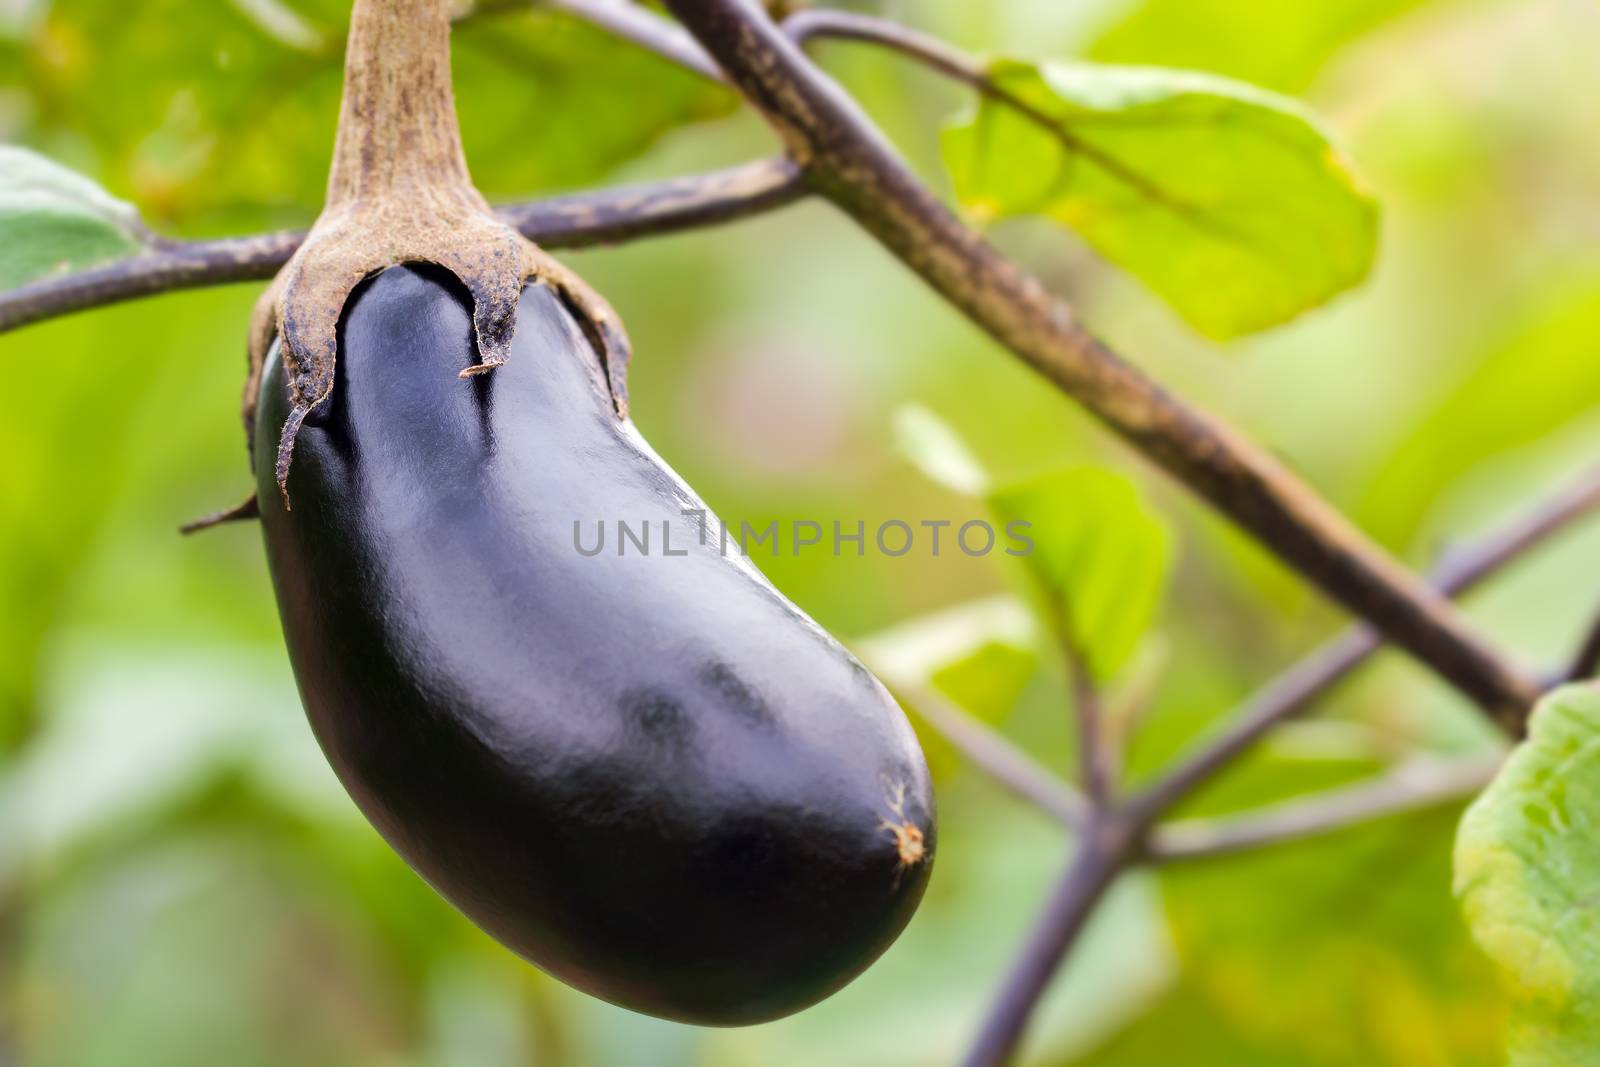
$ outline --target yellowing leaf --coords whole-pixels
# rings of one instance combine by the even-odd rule
[[[1586,1067],[1600,1063],[1600,857],[1594,846],[1600,831],[1600,689],[1585,685],[1561,688],[1542,700],[1530,721],[1530,736],[1512,755],[1496,779],[1463,816],[1458,832],[1454,857],[1454,890],[1476,939],[1504,973],[1515,1000],[1508,1039],[1512,1067]]]
[[[987,94],[973,112],[946,129],[942,148],[960,199],[991,217],[1039,214],[1071,227],[1107,259],[1138,277],[1195,328],[1210,337],[1227,338],[1283,322],[1357,284],[1369,272],[1375,253],[1378,213],[1345,158],[1309,113],[1293,100],[1222,78],[1189,72],[1082,64],[1036,64],[1001,59],[989,71],[1005,100]]]

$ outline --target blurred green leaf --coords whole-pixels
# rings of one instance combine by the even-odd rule
[[[664,134],[685,124],[734,112],[739,100],[733,93],[586,22],[554,13],[535,10],[507,16],[467,20],[455,29],[456,93],[464,143],[475,181],[492,198],[518,197],[534,190],[575,187],[597,181],[614,168],[646,150]]]
[[[914,618],[855,642],[856,648],[873,669],[891,682],[930,683],[978,717],[993,722],[1003,718],[1037,668],[1038,634],[1031,615],[1012,597],[998,597],[959,605],[943,611]]]
[[[1538,272],[1477,352],[1464,352],[1451,366],[1467,365],[1385,460],[1360,509],[1363,525],[1390,543],[1402,546],[1411,539],[1433,504],[1453,482],[1497,456],[1549,440],[1556,429],[1591,415],[1600,386],[1600,360],[1593,358],[1594,339],[1600,336],[1600,269],[1591,263],[1568,264],[1565,272]]]
[[[1142,0],[1100,34],[1088,53],[1095,59],[1108,62],[1148,63],[1204,70],[1289,92],[1303,88],[1339,46],[1394,17],[1423,6],[1428,0],[1340,0],[1336,3],[1284,3],[1279,0]]]
[[[241,362],[237,356],[254,294],[238,286],[135,302],[0,335],[0,365],[31,374],[27,403],[13,405],[0,423],[0,451],[6,471],[0,479],[0,541],[7,557],[0,580],[0,751],[21,742],[50,709],[36,689],[50,654],[72,627],[106,626],[149,642],[178,631],[219,641],[246,632],[282,648],[268,589],[256,533],[239,529],[204,541],[176,537],[175,524],[239,493],[246,469],[236,411]]]
[[[1283,322],[1362,281],[1374,260],[1377,232],[1377,211],[1341,152],[1308,112],[1292,100],[1214,76],[1151,68],[1029,63],[1001,59],[989,69],[994,82],[1028,112],[989,96],[944,132],[943,149],[959,196],[975,216],[987,220],[1039,213],[1075,230],[1107,259],[1138,277],[1195,328],[1210,337],[1227,338]]]
[[[1098,678],[1110,678],[1134,652],[1151,623],[1165,585],[1170,556],[1170,536],[1164,521],[1144,504],[1133,482],[1105,468],[1074,468],[999,490],[988,490],[988,474],[949,425],[920,405],[905,405],[896,412],[895,431],[900,448],[933,482],[965,495],[985,494],[1006,539],[1008,554],[1021,557],[1049,620],[1067,632]],[[948,652],[955,634],[972,635],[974,625],[999,626],[1002,621],[986,608],[979,612],[943,615],[923,626],[896,630],[895,640],[885,646],[899,666],[921,658],[920,668],[905,676],[921,681],[976,655],[980,646],[965,647],[960,657],[947,654],[942,667],[927,654],[935,648]]]
[[[1049,618],[1058,623],[1098,678],[1111,678],[1135,650],[1154,618],[1163,592],[1172,551],[1170,534],[1164,520],[1146,505],[1131,479],[1107,469],[1081,466],[991,494],[991,507],[1008,529],[1024,523],[1033,549],[1020,559],[1046,605]]]
[[[937,669],[930,679],[935,686],[958,704],[981,718],[992,721],[1002,718],[1014,705],[1038,669],[1038,659],[1033,648],[1022,648],[998,641],[989,641],[966,657]]]
[[[371,937],[313,867],[261,856],[230,834],[173,827],[167,836],[145,840],[143,849],[94,864],[83,877],[42,898],[23,929],[16,960],[23,988],[37,1008],[23,1016],[24,1063],[44,1067],[130,1067],[147,1064],[193,1067],[224,1062],[242,1067],[350,1067],[390,1063],[408,1023]],[[78,1011],[95,1018],[95,1026],[72,1025]]]
[[[350,5],[336,0],[247,0],[198,4],[177,0],[154,0],[133,11],[110,0],[59,0],[30,27],[18,63],[0,63],[0,95],[24,102],[16,139],[76,163],[140,205],[147,218],[167,225],[201,229],[307,223],[322,203],[340,97],[343,32]],[[466,20],[455,32],[455,82],[465,147],[475,178],[488,196],[503,197],[591,182],[647,147],[671,127],[732,110],[733,94],[603,31],[554,12],[530,11]]]
[[[304,809],[348,819],[355,816],[297,710],[292,678],[279,650],[248,650],[232,645],[183,647],[169,641],[137,649],[80,640],[71,650],[76,667],[69,676],[46,679],[45,688],[55,712],[0,780],[0,807],[17,820],[17,831],[0,839],[0,868],[54,864],[58,858],[192,792],[220,770],[244,768]]]
[[[965,603],[938,612],[907,619],[889,629],[860,639],[856,645],[879,673],[892,678],[924,681],[994,644],[1019,652],[1035,648],[1039,637],[1032,617],[1016,599],[1003,596]]]
[[[1508,977],[1515,1005],[1508,1032],[1511,1063],[1517,1067],[1587,1067],[1600,1062],[1600,907],[1595,896],[1600,864],[1592,845],[1600,829],[1600,691],[1588,685],[1564,687],[1543,698],[1531,718],[1529,736],[1462,819],[1455,849],[1455,890],[1474,936]]]
[[[130,253],[139,248],[146,233],[134,207],[114,198],[90,180],[29,150],[0,144],[0,290],[17,287],[46,277],[96,265]]]

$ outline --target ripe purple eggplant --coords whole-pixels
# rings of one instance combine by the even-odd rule
[[[871,673],[742,558],[701,537],[685,513],[705,506],[614,409],[605,366],[559,292],[537,280],[522,291],[508,360],[490,375],[458,377],[477,364],[471,297],[448,271],[420,264],[391,267],[357,288],[344,310],[332,391],[300,427],[283,497],[276,476],[281,432],[293,407],[278,341],[266,352],[252,446],[266,546],[292,663],[313,731],[358,807],[419,874],[493,937],[567,983],[630,1009],[701,1024],[747,1024],[794,1012],[840,989],[885,950],[908,922],[925,888],[935,847],[933,800],[926,763],[904,715]],[[573,526],[592,531],[600,520],[654,530],[654,551],[579,551]],[[663,523],[672,526],[672,556],[658,542]]]

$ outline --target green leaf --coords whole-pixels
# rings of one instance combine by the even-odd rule
[[[456,93],[464,143],[473,176],[486,195],[497,201],[526,195],[531,191],[573,188],[597,183],[614,168],[646,151],[669,131],[692,122],[723,116],[737,109],[738,97],[730,91],[580,19],[552,12],[534,10],[459,23],[454,33]]]
[[[1308,112],[1288,98],[1214,76],[1159,69],[999,60],[989,70],[999,89],[1026,107],[1027,113],[989,96],[944,132],[943,153],[961,200],[981,220],[1039,213],[1074,229],[1104,257],[1138,277],[1195,328],[1210,337],[1227,338],[1281,323],[1360,282],[1373,264],[1377,232],[1377,210],[1340,151]]]
[[[985,660],[985,650],[1003,650],[1009,660],[1024,657],[1031,661],[1039,640],[1035,622],[1024,606],[1012,597],[1000,596],[966,603],[898,623],[891,628],[860,639],[854,644],[876,672],[893,681],[920,683],[955,679],[967,675],[966,665]],[[984,718],[997,719],[1010,705],[980,700],[966,706]],[[959,681],[947,691],[953,696],[968,687]]]
[[[0,290],[12,288],[56,274],[92,266],[129,254],[141,247],[146,232],[134,207],[114,198],[90,180],[26,149],[0,144]]]
[[[1104,468],[1079,467],[995,492],[989,501],[1005,528],[1025,532],[1034,546],[1021,559],[1056,622],[1084,656],[1093,674],[1102,679],[1112,676],[1134,652],[1153,619],[1163,591],[1171,554],[1171,537],[1163,519],[1146,505],[1132,481]]]
[[[1132,481],[1110,470],[1082,466],[986,494],[999,528],[1018,548],[1005,551],[1021,557],[1051,621],[1066,632],[1098,678],[1109,678],[1126,662],[1149,627],[1164,587],[1171,541],[1163,520],[1145,505]],[[965,495],[984,495],[990,476],[947,423],[920,405],[907,405],[898,410],[894,421],[897,444],[930,480]]]
[[[1530,735],[1462,819],[1454,848],[1455,891],[1475,938],[1506,975],[1515,1000],[1507,1036],[1512,1067],[1561,1067],[1600,1064],[1600,857],[1592,846],[1600,832],[1600,690],[1586,685],[1560,688],[1543,699],[1530,720]]]
[[[1600,361],[1593,358],[1594,337],[1600,336],[1600,264],[1586,261],[1538,271],[1478,329],[1472,330],[1466,350],[1446,351],[1443,358],[1458,372],[1439,397],[1422,398],[1429,407],[1382,460],[1383,477],[1373,481],[1360,508],[1361,526],[1389,544],[1404,545],[1415,539],[1429,512],[1446,492],[1502,457],[1548,444],[1565,430],[1593,414],[1592,399],[1600,388]]]
[[[965,603],[949,609],[911,619],[857,641],[855,648],[869,667],[892,687],[912,685],[933,688],[980,720],[996,725],[1009,716],[1039,668],[1037,624],[1024,605],[1009,596]],[[923,749],[936,780],[945,780],[966,761],[936,729],[919,731]],[[914,722],[920,723],[924,709],[912,702],[909,708]]]
[[[1386,22],[1424,5],[1428,0],[1340,0],[1336,3],[1297,4],[1271,0],[1147,0],[1129,7],[1126,15],[1108,26],[1089,49],[1093,59],[1111,62],[1141,62],[1205,70],[1286,91],[1303,89],[1340,46]]]

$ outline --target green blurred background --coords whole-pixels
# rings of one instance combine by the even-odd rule
[[[237,500],[249,487],[237,410],[247,317],[259,287],[243,285],[98,310],[0,337],[0,1039],[0,1064],[356,1067],[938,1065],[955,1059],[1069,846],[1046,819],[1010,800],[925,733],[941,790],[941,854],[927,901],[902,940],[865,977],[811,1012],[746,1031],[702,1031],[640,1017],[575,994],[517,961],[452,912],[391,854],[342,794],[303,724],[254,528],[176,537],[179,522]],[[1380,266],[1360,290],[1288,326],[1227,347],[1201,342],[1165,308],[1048,223],[1007,222],[993,236],[1080,305],[1089,321],[1156,376],[1271,446],[1385,544],[1418,566],[1582,463],[1597,443],[1600,321],[1600,8],[1588,0],[1073,0],[908,0],[869,7],[983,52],[1160,64],[1217,71],[1305,98],[1346,143],[1384,208]],[[894,447],[893,412],[914,401],[948,421],[1002,481],[1098,462],[1135,477],[1175,530],[1176,570],[1138,668],[1154,680],[1153,702],[1131,747],[1132,774],[1149,774],[1236,699],[1342,621],[1282,568],[1106,437],[825,205],[806,204],[731,227],[564,257],[613,301],[635,337],[634,417],[655,446],[727,518],[966,519],[976,505],[926,480]],[[1041,1011],[1028,1054],[1038,1064],[1465,1065],[1498,1063],[1504,999],[1449,900],[1450,811],[1392,819],[1315,842],[1126,879],[1100,913]],[[309,223],[320,202],[338,100],[341,0],[0,0],[0,134],[93,176],[171,235],[228,234]],[[456,33],[456,81],[471,168],[491,200],[681,173],[771,152],[770,134],[720,90],[558,16],[519,14],[472,21]],[[1461,752],[1493,744],[1470,710],[1414,666],[1390,655],[1190,806],[1220,812],[1347,780],[1423,750]],[[761,561],[777,585],[833,632],[856,641],[938,611],[956,629],[1009,582],[993,559],[808,555]],[[937,683],[1054,767],[1072,766],[1061,669],[1024,628],[976,637],[978,653]],[[1600,528],[1575,531],[1470,602],[1482,629],[1533,660],[1556,661],[1594,606],[1584,580],[1600,546]],[[964,94],[891,58],[839,43],[818,54],[940,188],[937,130]]]

